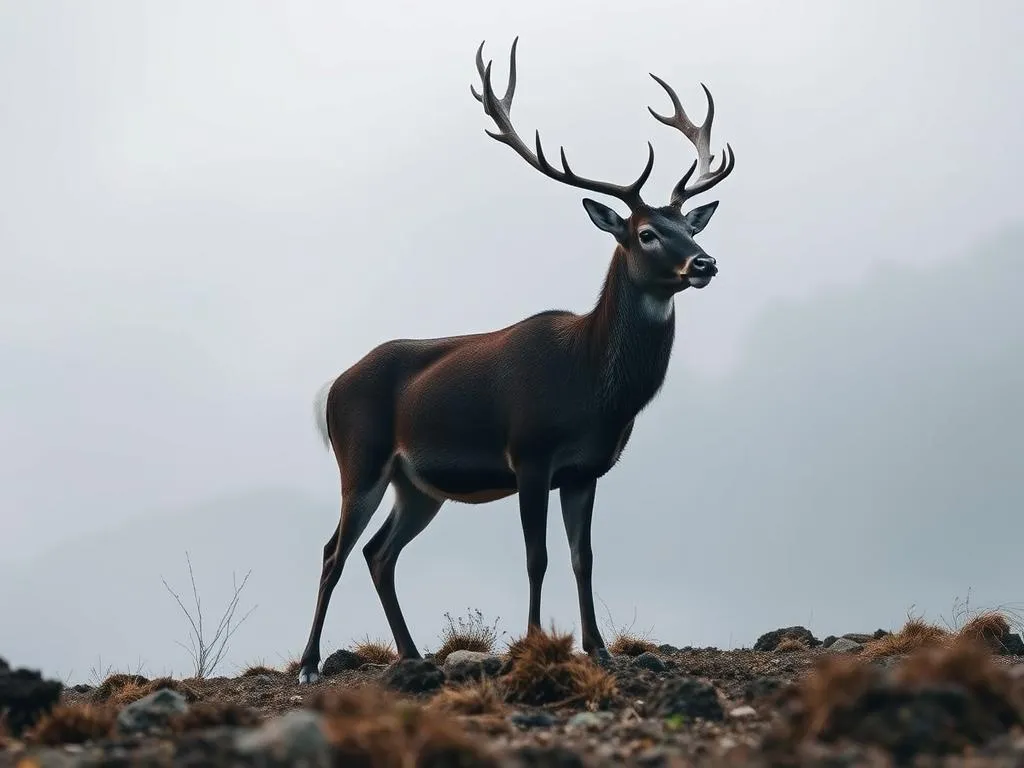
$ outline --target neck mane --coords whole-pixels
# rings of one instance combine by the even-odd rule
[[[654,398],[664,381],[673,345],[675,325],[675,314],[673,301],[662,302],[644,293],[629,277],[625,251],[619,245],[615,251],[596,305],[591,312],[581,317],[583,336],[589,361],[595,371],[602,403],[606,408],[631,419]]]

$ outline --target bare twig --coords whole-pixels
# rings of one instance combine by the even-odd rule
[[[190,628],[188,645],[178,640],[178,644],[188,652],[193,660],[195,677],[201,679],[211,675],[222,660],[229,640],[241,625],[258,606],[254,606],[233,624],[235,613],[238,607],[241,592],[244,588],[252,571],[247,572],[240,584],[233,573],[233,594],[211,637],[206,637],[201,603],[189,554],[185,552],[195,606],[194,614],[187,609],[179,595],[168,584],[165,579],[161,579],[164,585],[186,617]]]

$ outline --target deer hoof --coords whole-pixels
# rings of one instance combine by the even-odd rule
[[[311,669],[307,668],[301,668],[298,677],[298,682],[300,685],[316,683],[320,680],[320,676],[315,667]]]

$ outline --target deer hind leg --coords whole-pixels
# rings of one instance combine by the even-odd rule
[[[550,473],[546,467],[541,468],[519,467],[517,471],[517,477],[521,523],[525,542],[527,572],[529,583],[529,603],[527,633],[540,629],[540,613],[542,586],[548,562],[546,543],[547,518],[550,489]]]
[[[576,582],[581,620],[581,636],[583,649],[592,656],[605,661],[610,657],[598,627],[595,612],[592,582],[593,556],[591,542],[591,527],[596,487],[596,479],[560,487],[561,508]]]
[[[340,523],[324,549],[324,558],[313,619],[309,637],[300,661],[299,682],[304,684],[319,680],[320,644],[322,631],[332,593],[339,580],[345,563],[358,538],[362,534],[380,503],[388,485],[388,479],[382,466],[377,472],[370,475],[370,481],[361,480],[366,475],[356,475],[347,479],[350,489],[343,490]]]
[[[396,472],[393,481],[396,494],[395,504],[388,518],[377,533],[372,537],[363,550],[371,575],[395,641],[397,651],[401,659],[419,659],[420,655],[408,629],[397,596],[395,586],[395,571],[398,558],[404,547],[423,531],[436,515],[443,503],[419,490],[401,472]]]

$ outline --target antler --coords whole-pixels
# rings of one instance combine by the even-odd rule
[[[649,107],[650,113],[659,121],[682,132],[697,150],[698,156],[685,175],[674,187],[671,197],[671,204],[678,208],[688,199],[713,187],[725,178],[734,169],[735,159],[732,147],[728,143],[718,168],[712,171],[711,166],[713,155],[710,151],[710,136],[714,112],[714,102],[709,89],[701,82],[708,101],[708,110],[704,122],[698,127],[687,116],[675,91],[663,80],[652,73],[651,77],[662,86],[671,99],[675,112],[670,118],[659,114]],[[691,186],[686,186],[694,172],[699,168],[699,176]]]
[[[650,175],[654,160],[653,146],[648,142],[649,156],[646,166],[640,176],[630,185],[620,185],[589,179],[576,175],[569,166],[564,148],[560,146],[561,170],[554,168],[545,157],[538,130],[535,139],[536,155],[528,148],[511,124],[510,113],[516,82],[516,47],[519,40],[516,36],[511,48],[509,78],[504,98],[496,99],[491,82],[491,67],[494,61],[489,61],[485,68],[482,57],[483,41],[478,49],[476,56],[476,65],[483,84],[483,94],[479,94],[471,84],[470,89],[474,97],[483,104],[485,113],[495,122],[501,132],[485,131],[489,136],[509,146],[533,167],[549,177],[568,185],[617,198],[634,210],[643,204],[639,192]]]

